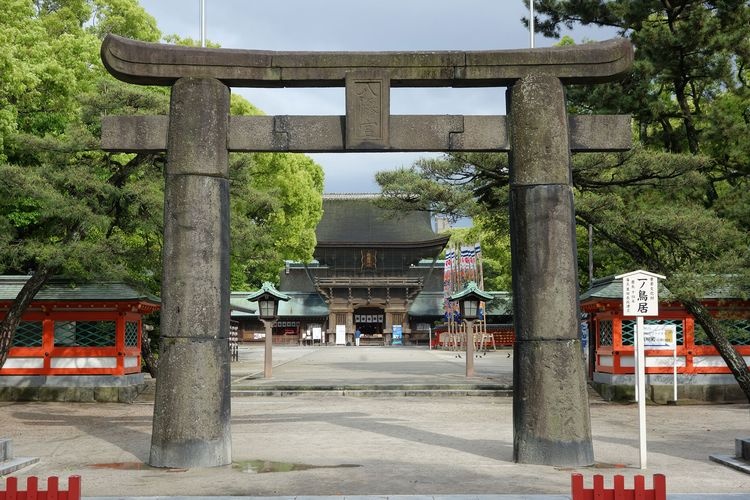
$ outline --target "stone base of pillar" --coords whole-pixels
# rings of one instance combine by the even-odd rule
[[[514,355],[514,460],[519,463],[562,466],[586,466],[594,463],[594,455],[589,423],[590,419],[583,353],[580,340],[546,340],[516,341]]]
[[[157,380],[154,411],[154,423],[149,464],[156,467],[176,467],[185,468],[223,466],[231,463],[229,348],[227,339],[185,339],[163,338],[161,343],[159,370]]]

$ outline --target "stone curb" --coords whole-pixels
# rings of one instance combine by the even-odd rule
[[[499,494],[495,495],[387,495],[380,496],[376,495],[317,496],[263,496],[259,497],[241,496],[155,496],[133,497],[112,496],[108,497],[82,497],[82,500],[571,500],[571,495],[539,494]],[[666,494],[667,500],[750,500],[750,493],[704,493],[698,494],[686,493]]]
[[[750,474],[750,462],[741,458],[734,457],[729,455],[709,455],[709,459],[714,462],[721,464],[736,470],[743,473]]]
[[[0,462],[0,476],[4,476],[12,473],[31,465],[35,464],[39,462],[39,458],[31,457],[16,457],[18,458],[13,458],[6,461]]]
[[[231,397],[297,396],[304,395],[327,396],[377,397],[465,397],[469,396],[488,397],[512,397],[512,390],[506,390],[502,389],[496,390],[423,390],[401,389],[362,389],[314,388],[284,389],[270,388],[266,389],[231,390]]]

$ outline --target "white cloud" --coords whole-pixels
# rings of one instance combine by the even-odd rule
[[[373,2],[346,0],[276,0],[272,2],[241,0],[206,0],[206,37],[224,47],[266,50],[307,50],[366,51],[419,50],[480,50],[522,48],[529,46],[529,33],[519,20],[528,13],[527,3],[520,0],[465,0],[461,2],[441,0],[380,0]],[[391,114],[504,114],[504,88],[484,89],[391,89]],[[409,165],[422,155],[414,153],[392,154],[310,154],[326,172],[325,192],[371,192],[377,189],[373,176],[376,171]],[[268,114],[344,115],[344,89],[329,89],[234,89]],[[199,0],[141,0],[141,5],[156,18],[161,32],[200,39]],[[588,39],[599,40],[615,36],[611,30],[578,29],[573,35],[577,41]],[[536,35],[536,46],[549,46],[555,42]]]

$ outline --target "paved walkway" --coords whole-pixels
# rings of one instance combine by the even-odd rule
[[[240,359],[232,365],[232,386],[237,396],[243,391],[264,390],[327,390],[336,389],[383,390],[399,388],[436,391],[463,390],[474,388],[510,389],[512,385],[512,355],[510,350],[493,350],[478,353],[474,360],[475,376],[467,379],[465,353],[412,347],[344,347],[340,346],[312,347],[274,347],[272,379],[263,378],[263,349],[259,346],[250,347],[241,346]]]
[[[609,486],[615,474],[623,474],[629,487],[635,474],[645,474],[649,485],[653,473],[665,473],[669,499],[726,498],[750,500],[750,476],[709,461],[709,454],[734,454],[734,438],[750,435],[750,408],[747,404],[648,406],[648,470],[638,470],[637,409],[635,405],[609,404],[595,398],[590,405],[596,466],[576,469],[517,464],[512,461],[512,398],[503,397],[349,397],[337,391],[313,391],[290,397],[234,397],[232,401],[232,466],[183,470],[153,469],[143,464],[148,459],[153,403],[144,400],[136,404],[0,403],[1,433],[13,440],[16,456],[39,456],[40,462],[14,476],[82,475],[84,497],[251,497],[370,496],[408,500],[497,500],[569,498],[571,472],[581,472],[590,486],[592,474],[603,474]],[[454,353],[413,348],[329,347],[274,349],[274,379],[262,381],[262,347],[243,348],[240,361],[233,363],[233,390],[261,385],[317,388],[349,385],[392,386],[405,384],[446,387],[465,384],[463,358],[456,358]],[[477,375],[470,384],[507,384],[511,379],[512,358],[507,351],[498,351],[476,360]]]

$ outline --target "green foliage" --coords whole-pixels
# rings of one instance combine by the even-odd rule
[[[264,281],[276,282],[285,260],[310,261],[316,244],[315,228],[322,215],[323,170],[309,158],[299,154],[285,153],[265,154],[233,154],[230,168],[233,235],[232,260],[232,285],[235,290],[257,287]],[[237,240],[245,244],[236,245]]]
[[[154,20],[133,0],[51,0],[45,1],[7,0],[0,18],[0,173],[7,181],[0,186],[0,272],[25,274],[43,266],[78,279],[126,279],[158,293],[160,287],[163,211],[163,154],[111,154],[100,151],[101,115],[144,115],[169,113],[169,88],[141,87],[119,82],[108,75],[99,60],[100,39],[109,32],[149,42],[162,38]],[[321,215],[322,170],[305,156],[283,155],[233,155],[231,169],[232,213],[232,283],[242,287],[267,279],[276,280],[284,259],[310,260],[315,243],[314,228]],[[232,114],[262,114],[259,110],[239,95],[231,95]],[[174,43],[193,44],[189,39],[170,38]]]
[[[106,34],[113,33],[130,38],[150,42],[157,42],[161,35],[154,18],[145,12],[139,4],[130,0],[93,0],[94,13],[90,30],[98,39],[103,39]]]
[[[469,153],[465,154],[450,154],[440,158],[419,160],[413,167],[391,171],[377,172],[376,177],[384,196],[378,203],[382,207],[397,210],[423,210],[446,215],[454,221],[464,217],[471,217],[473,221],[472,229],[451,229],[451,245],[463,243],[472,244],[480,240],[482,247],[485,289],[492,290],[510,290],[511,282],[510,247],[507,210],[507,156],[499,154]]]

